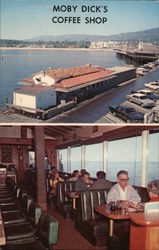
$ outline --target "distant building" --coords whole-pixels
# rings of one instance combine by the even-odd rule
[[[98,49],[109,48],[109,42],[103,41],[100,41],[96,42],[91,42],[90,48],[93,49]]]
[[[90,46],[91,49],[102,49],[106,48],[109,49],[107,48],[115,49],[120,47],[123,46],[124,42],[114,41],[108,40],[110,41],[100,41],[92,42]]]

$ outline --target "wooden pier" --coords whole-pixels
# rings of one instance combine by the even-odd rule
[[[120,58],[127,60],[125,61],[130,61],[132,63],[140,65],[148,63],[159,59],[159,52],[156,52],[152,51],[154,52],[144,51],[129,51],[119,50],[117,51],[116,52],[116,56]]]

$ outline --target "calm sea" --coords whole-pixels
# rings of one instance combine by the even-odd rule
[[[64,51],[30,50],[7,50],[1,51],[0,64],[0,107],[5,107],[6,98],[11,101],[14,89],[20,87],[19,82],[24,79],[39,71],[47,69],[50,67],[61,68],[70,67],[88,64],[97,65],[105,67],[111,67],[125,64],[124,61],[117,58],[114,52],[108,51]]]
[[[112,181],[116,181],[117,180],[116,177],[117,172],[123,169],[129,172],[129,183],[132,184],[136,185],[140,185],[141,179],[141,162],[125,162],[117,161],[119,162],[113,161],[109,161],[108,163],[107,174],[107,178]],[[159,179],[159,167],[158,162],[154,162],[150,161],[148,164],[147,183],[152,180],[157,179]],[[100,170],[102,170],[103,163],[99,161],[87,161],[85,165],[86,166],[86,170],[90,173],[91,177],[96,177],[96,172]],[[80,169],[80,164],[81,163],[73,161],[71,165],[71,172],[76,169]],[[67,162],[64,161],[63,164],[65,173],[66,171],[67,173]]]

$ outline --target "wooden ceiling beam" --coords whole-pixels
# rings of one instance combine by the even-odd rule
[[[82,137],[77,139],[78,140],[73,140],[68,142],[64,142],[56,147],[59,149],[60,148],[64,148],[69,146],[73,146],[77,144],[82,145],[87,145],[91,144],[100,143],[106,140],[107,141],[112,141],[122,139],[124,139],[136,136],[140,136],[144,130],[149,130],[152,132],[159,132],[159,127],[157,126],[131,126],[131,125],[129,126],[118,128],[116,130],[105,132],[104,131],[102,135],[96,137],[84,139],[84,137],[82,140]]]
[[[33,139],[27,139],[13,138],[0,138],[0,144],[3,145],[33,145],[34,143],[33,144]]]

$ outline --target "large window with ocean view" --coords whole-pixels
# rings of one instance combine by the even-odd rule
[[[90,173],[91,177],[96,177],[96,172],[100,170],[103,170],[103,144],[101,143],[97,143],[99,144],[94,144],[86,146],[85,151],[85,169]]]
[[[149,134],[148,147],[148,154],[147,171],[147,183],[155,179],[159,179],[159,133]]]
[[[75,170],[80,170],[81,168],[81,147],[72,147],[71,150],[71,159],[70,157],[71,161],[71,173]]]
[[[141,181],[141,154],[142,156],[141,149],[141,136],[130,138],[115,141],[109,142],[108,147],[108,161],[107,174],[107,178],[112,181],[116,181],[117,179],[116,175],[118,171],[123,170],[124,170],[128,171],[129,177],[130,178],[129,183],[132,184],[136,185],[140,185]]]
[[[63,150],[59,150],[59,171],[63,172],[67,172],[67,149],[61,149]]]

